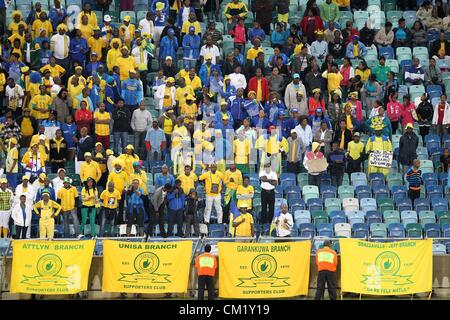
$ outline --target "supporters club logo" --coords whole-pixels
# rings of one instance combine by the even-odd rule
[[[128,274],[124,273],[121,273],[121,277],[118,281],[134,283],[148,281],[152,283],[172,283],[169,279],[170,275],[166,274],[160,274],[156,273],[160,265],[160,261],[157,255],[152,252],[143,252],[136,256],[133,265],[136,272]]]
[[[61,271],[63,264],[61,259],[58,255],[54,254],[47,254],[40,257],[36,265],[36,269],[37,275],[32,276],[28,276],[24,275],[24,279],[22,283],[34,286],[51,285],[61,286],[65,286],[73,284],[73,279],[69,277],[65,277],[58,275]]]
[[[279,278],[275,276],[277,269],[277,263],[276,259],[272,256],[268,254],[261,254],[254,258],[251,265],[251,269],[255,277],[247,278],[240,278],[240,283],[236,286],[241,287],[257,287],[263,285],[268,285],[271,287],[282,287],[291,285],[287,282],[289,279],[289,277]]]
[[[391,283],[394,285],[399,285],[414,284],[410,279],[411,275],[405,275],[401,274],[401,268],[402,262],[399,256],[395,253],[391,251],[387,251],[380,254],[376,257],[374,262],[375,272],[369,274],[363,275],[362,283],[369,285],[379,285],[383,283]]]

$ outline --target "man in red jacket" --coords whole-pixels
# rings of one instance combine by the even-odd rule
[[[258,67],[256,70],[255,76],[250,79],[249,82],[248,88],[249,92],[254,91],[256,95],[256,99],[258,102],[262,102],[264,103],[268,100],[269,96],[269,88],[267,79],[263,76],[262,70]]]

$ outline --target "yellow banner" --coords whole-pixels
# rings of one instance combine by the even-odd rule
[[[413,240],[385,243],[363,241],[355,239],[340,239],[341,261],[341,282],[342,292],[350,292],[373,295],[395,295],[410,294],[422,292],[430,292],[432,289],[432,240]]]
[[[222,242],[218,243],[219,259],[219,296],[223,298],[271,298],[292,297],[302,295],[307,295],[309,282],[310,254],[311,245],[309,241],[291,242],[265,244],[241,243],[232,243]]]
[[[126,242],[110,240],[103,241],[103,280],[102,291],[107,292],[144,293],[182,293],[187,292],[192,251],[192,241],[154,243],[146,242]]]
[[[95,244],[95,240],[77,241],[54,241],[32,240],[22,240],[18,241],[13,241],[13,259],[11,281],[11,292],[16,293],[45,294],[72,294],[87,290],[88,279],[91,262]]]

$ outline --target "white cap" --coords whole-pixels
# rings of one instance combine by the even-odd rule
[[[41,140],[46,140],[46,136],[42,134],[39,136],[40,141]]]
[[[112,20],[110,15],[105,15],[104,17],[104,21],[107,22],[111,22],[111,20]]]

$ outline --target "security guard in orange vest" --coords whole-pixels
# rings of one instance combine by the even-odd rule
[[[207,244],[204,250],[204,254],[198,255],[195,262],[195,266],[197,270],[198,278],[198,300],[204,300],[204,296],[205,284],[208,291],[208,300],[214,300],[214,292],[215,290],[213,280],[216,272],[217,264],[217,260],[215,256],[210,253],[211,249],[211,245]]]
[[[316,264],[318,269],[317,288],[315,299],[318,300],[322,300],[324,295],[325,283],[327,283],[328,292],[331,300],[336,300],[336,286],[334,278],[334,274],[336,270],[337,266],[337,253],[330,248],[331,243],[329,240],[325,240],[322,248],[316,252]]]

